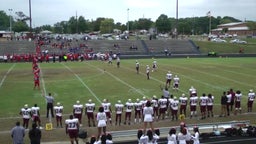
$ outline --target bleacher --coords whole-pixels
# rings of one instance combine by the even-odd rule
[[[166,48],[172,55],[179,54],[199,54],[199,51],[193,43],[192,41],[188,40],[178,40],[170,39],[168,40],[90,40],[86,41],[80,40],[74,40],[71,42],[65,43],[62,48],[58,47],[53,47],[53,44],[60,44],[60,41],[52,40],[50,44],[46,44],[41,46],[41,50],[48,50],[49,54],[60,54],[73,52],[72,49],[76,49],[73,51],[76,53],[86,53],[87,51],[91,51],[94,53],[107,53],[111,52],[114,53],[128,56],[137,55],[137,56],[158,55],[160,56],[165,54],[164,51]],[[32,41],[27,41],[24,40],[20,41],[6,41],[0,42],[0,55],[9,54],[30,54],[35,53],[35,43]]]
[[[0,44],[0,55],[9,54],[13,54],[13,53],[17,54],[34,53],[35,51],[35,45],[33,41],[1,41]]]

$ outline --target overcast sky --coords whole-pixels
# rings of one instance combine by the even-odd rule
[[[115,22],[120,22],[124,25],[128,20],[137,20],[140,18],[149,18],[154,21],[162,14],[175,18],[176,16],[176,0],[31,0],[32,10],[32,27],[42,26],[47,24],[52,25],[58,22],[63,21],[68,21],[70,17],[78,15],[78,16],[82,16],[86,19],[91,20],[95,20],[99,17],[109,18],[113,18]],[[220,16],[230,16],[242,20],[251,20],[256,21],[256,0],[179,0],[179,18],[191,17],[195,17],[206,16],[207,11],[211,11],[211,15],[215,17]],[[20,11],[24,12],[25,14],[29,16],[29,0],[2,0],[0,6],[0,10],[4,11],[9,15],[10,13],[15,16],[15,12]],[[14,10],[12,12],[8,11],[10,9]]]

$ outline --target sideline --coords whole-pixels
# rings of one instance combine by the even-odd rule
[[[84,87],[88,89],[91,94],[96,98],[99,103],[103,103],[101,101],[96,95],[84,82],[79,76],[75,73],[66,65],[62,63],[61,63],[63,66],[76,76],[77,79],[81,82]]]
[[[7,76],[16,65],[16,64],[17,63],[13,64],[11,68],[9,68],[9,69],[5,75],[4,76],[2,80],[1,79],[0,88],[1,88]]]

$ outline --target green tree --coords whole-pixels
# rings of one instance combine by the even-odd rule
[[[150,20],[152,19],[140,18],[138,21],[137,29],[142,30],[142,29],[149,30],[149,29],[152,25],[154,23]]]
[[[18,21],[14,23],[13,26],[13,31],[17,32],[28,31],[29,31],[29,27],[26,22],[22,21]]]
[[[92,24],[93,26],[92,30],[95,31],[100,31],[101,22],[105,20],[105,18],[97,18],[96,21],[91,22],[94,24]]]
[[[158,31],[158,32],[162,33],[166,33],[171,31],[172,27],[171,21],[169,20],[167,15],[161,14],[156,21],[156,22],[155,24]]]
[[[7,30],[10,26],[10,19],[8,15],[3,11],[0,11],[0,30]]]
[[[100,29],[101,33],[112,33],[114,28],[114,20],[110,18],[107,18],[101,22]]]
[[[68,24],[68,28],[67,32],[73,34],[78,32],[78,27],[77,18],[76,20],[75,16],[73,16],[69,19]]]

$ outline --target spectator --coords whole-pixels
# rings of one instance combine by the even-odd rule
[[[152,130],[148,130],[146,135],[144,134],[141,136],[139,142],[142,144],[157,144],[157,139],[158,141],[159,137],[157,134],[153,133],[153,131]]]
[[[175,128],[171,128],[167,137],[168,143],[166,144],[177,144],[177,143],[176,129]]]
[[[13,140],[13,144],[24,144],[24,140],[23,140],[25,135],[25,131],[24,127],[20,126],[20,122],[16,122],[16,126],[13,128],[12,128],[11,132],[11,136]]]
[[[29,130],[29,135],[30,143],[33,144],[40,144],[41,136],[41,130],[37,128],[37,124],[35,123],[32,124],[32,128],[33,129]]]
[[[191,136],[192,140],[193,140],[193,144],[200,144],[199,137],[200,133],[199,135],[199,131],[198,127],[194,127],[193,132],[194,130],[194,135]]]

